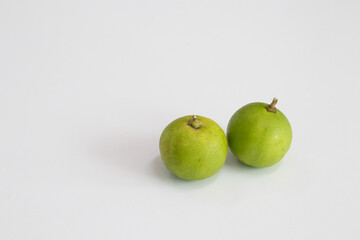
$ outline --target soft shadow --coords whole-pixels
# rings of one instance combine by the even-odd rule
[[[151,167],[153,174],[165,183],[168,183],[172,185],[175,185],[188,188],[193,188],[204,187],[211,184],[212,183],[217,179],[218,175],[218,173],[206,179],[193,181],[181,179],[174,175],[167,169],[162,161],[160,156],[156,156],[151,163]]]
[[[100,160],[102,165],[107,165],[128,173],[138,174],[142,176],[147,176],[147,163],[150,161],[149,156],[153,155],[157,146],[158,141],[157,136],[133,136],[129,137],[121,134],[108,135],[104,134],[105,135],[99,135],[90,139],[86,147],[87,153],[94,157],[96,159]]]
[[[138,136],[140,137],[133,136],[130,138],[120,134],[119,135],[113,134],[106,135],[104,134],[90,139],[86,145],[87,153],[94,157],[94,159],[100,160],[100,163],[107,165],[120,171],[125,171],[128,173],[134,174],[142,178],[151,178],[157,180],[159,180],[165,184],[169,184],[186,188],[193,188],[204,187],[215,181],[218,176],[218,173],[206,179],[194,181],[184,180],[170,173],[166,168],[159,155],[153,159],[154,152],[158,152],[158,136]]]
[[[232,170],[233,171],[241,172],[242,174],[257,175],[264,175],[269,174],[278,170],[281,165],[281,161],[278,163],[272,166],[264,168],[257,168],[247,165],[243,163],[235,157],[231,151],[229,149],[228,153],[224,167],[225,167]]]

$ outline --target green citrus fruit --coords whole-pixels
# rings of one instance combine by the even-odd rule
[[[285,115],[279,110],[275,108],[277,101],[275,97],[273,101],[270,105],[263,103],[251,103],[244,106],[235,113],[230,120],[227,129],[227,136],[229,147],[233,154],[242,162],[248,165],[259,168],[266,167],[273,165],[280,161],[290,148],[292,137],[292,130],[289,122]]]
[[[160,151],[162,160],[169,171],[180,178],[188,180],[198,180],[207,178],[218,172],[223,165],[225,161],[228,149],[227,140],[224,132],[215,122],[208,118],[199,116],[186,116],[177,119],[170,123],[164,130],[160,138]]]

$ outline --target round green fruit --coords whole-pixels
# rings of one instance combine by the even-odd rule
[[[275,97],[273,101],[270,105],[263,103],[251,103],[244,106],[235,113],[230,120],[227,129],[227,136],[229,147],[233,154],[242,162],[248,165],[259,168],[266,167],[273,165],[280,161],[290,148],[292,137],[292,132],[290,124],[285,115],[279,110],[275,108],[277,101]]]
[[[177,119],[170,123],[164,130],[160,138],[160,151],[162,160],[169,171],[180,178],[188,180],[197,180],[204,179],[213,175],[224,165],[228,150],[227,140],[224,131],[215,122],[208,118],[199,116],[186,116]]]

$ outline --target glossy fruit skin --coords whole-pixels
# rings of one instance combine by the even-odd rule
[[[233,154],[242,162],[253,167],[260,168],[271,166],[280,161],[290,148],[292,137],[292,131],[291,126],[287,118],[280,110],[276,109],[276,113],[267,111],[266,107],[268,104],[256,102],[248,104],[239,109],[230,119],[227,129],[227,136],[229,147]]]
[[[188,180],[198,180],[207,178],[215,174],[224,165],[228,150],[227,140],[224,131],[215,122],[208,118],[200,116],[196,116],[201,123],[201,127],[197,129],[189,125],[189,120],[194,116],[184,116],[173,121],[164,129],[160,138],[159,146],[162,160],[169,171],[180,178]]]

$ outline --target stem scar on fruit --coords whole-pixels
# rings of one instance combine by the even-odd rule
[[[188,125],[194,128],[195,129],[199,129],[201,126],[201,121],[195,116],[197,115],[193,115],[191,119],[188,121]]]
[[[277,104],[278,100],[277,98],[273,98],[272,103],[266,106],[265,108],[266,108],[268,112],[276,113],[277,112],[275,106]]]

